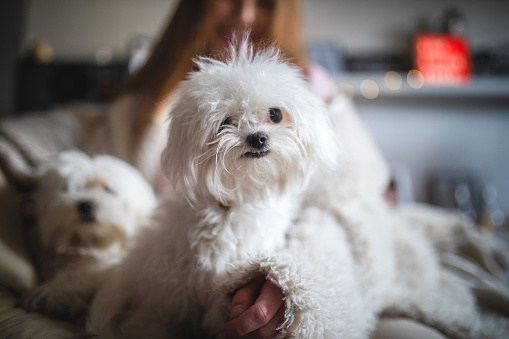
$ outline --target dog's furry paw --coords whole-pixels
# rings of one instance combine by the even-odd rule
[[[47,285],[41,285],[27,292],[21,297],[20,304],[27,312],[37,312],[49,316],[65,320],[77,320],[85,316],[90,302],[91,296],[87,294],[76,292],[72,292],[61,288],[57,288]]]

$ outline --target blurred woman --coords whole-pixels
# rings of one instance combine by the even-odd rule
[[[128,130],[132,134],[131,147],[127,151],[135,155],[134,163],[152,178],[156,188],[166,185],[159,169],[158,160],[163,142],[158,135],[164,134],[162,117],[172,93],[193,67],[193,59],[198,55],[205,55],[219,58],[232,42],[232,36],[241,37],[247,30],[256,49],[274,43],[280,48],[284,56],[303,70],[313,89],[324,100],[331,100],[334,90],[333,82],[322,69],[315,65],[311,65],[306,56],[301,30],[301,5],[299,0],[181,0],[177,7],[172,19],[164,30],[146,62],[132,77],[126,86],[123,98],[114,105],[114,110],[122,114],[122,106],[132,117],[125,120],[131,123]],[[234,295],[229,322],[223,327],[223,336],[228,337],[248,337],[252,336],[271,337],[284,319],[283,293],[279,288],[262,278],[254,280]],[[148,161],[146,154],[153,154]]]
[[[251,39],[255,45],[275,43],[281,48],[283,54],[304,71],[312,87],[324,100],[331,100],[334,89],[333,82],[322,69],[308,61],[301,32],[301,6],[299,0],[186,0],[179,3],[170,21],[143,67],[133,75],[126,87],[126,94],[135,95],[143,103],[137,113],[138,117],[135,122],[135,145],[144,139],[148,127],[161,113],[166,99],[184,78],[193,65],[193,58],[198,55],[220,56],[223,50],[227,48],[233,35],[240,35],[248,29],[251,33]]]

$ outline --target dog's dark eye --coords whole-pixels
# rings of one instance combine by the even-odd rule
[[[278,108],[270,108],[269,111],[270,120],[274,123],[278,124],[277,123],[281,122],[281,121],[283,117],[281,110]]]
[[[104,185],[104,190],[108,193],[114,195],[116,195],[117,194],[115,190],[113,190],[110,186],[106,185]]]
[[[227,118],[222,122],[218,131],[219,134],[222,130],[223,130],[225,126],[232,125],[232,121],[231,118],[227,117],[229,118]]]

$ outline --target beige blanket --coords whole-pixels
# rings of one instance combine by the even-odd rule
[[[0,338],[74,338],[85,335],[81,329],[37,314],[28,314],[16,306],[17,295],[36,283],[34,268],[23,240],[23,228],[20,221],[19,206],[21,194],[33,188],[37,166],[47,158],[66,149],[77,148],[93,153],[99,152],[113,154],[139,167],[147,160],[131,149],[128,134],[129,119],[124,119],[130,115],[123,111],[127,104],[125,102],[108,109],[97,107],[75,107],[13,120],[0,122],[0,230]],[[421,229],[436,246],[443,265],[469,283],[478,298],[479,305],[490,311],[509,317],[509,299],[507,295],[507,253],[503,246],[490,236],[479,233],[477,227],[462,219],[453,212],[418,205],[396,207],[409,221],[409,225]],[[383,189],[387,181],[387,171],[376,148],[353,111],[347,109],[344,121],[348,124],[345,149],[364,156],[355,159],[359,175],[364,175],[363,182],[375,192]],[[373,173],[373,168],[384,169],[379,173]],[[149,161],[156,161],[152,155]],[[150,169],[144,172],[150,176]]]

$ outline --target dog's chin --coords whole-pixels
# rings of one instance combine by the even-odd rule
[[[266,156],[270,153],[270,150],[262,150],[260,151],[247,152],[245,153],[240,157],[246,158],[250,158],[255,159],[262,158]]]

